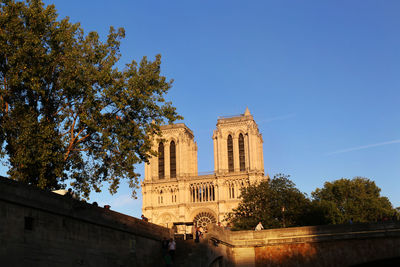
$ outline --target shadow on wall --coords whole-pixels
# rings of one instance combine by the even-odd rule
[[[396,257],[396,258],[385,259],[379,260],[374,261],[361,264],[354,265],[351,267],[374,267],[378,266],[382,267],[396,267],[400,266],[400,257]]]
[[[0,252],[1,266],[53,266],[66,267],[79,265],[100,267],[113,266],[162,266],[161,249],[161,239],[165,237],[170,238],[170,230],[166,228],[115,212],[106,207],[100,208],[69,197],[41,190],[7,179],[0,179]]]

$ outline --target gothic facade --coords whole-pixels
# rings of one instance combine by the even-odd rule
[[[162,138],[153,140],[153,149],[158,152],[158,157],[153,157],[145,166],[145,178],[142,183],[143,205],[143,213],[151,222],[168,227],[172,227],[173,223],[184,222],[194,222],[198,225],[205,226],[210,223],[222,222],[226,213],[230,212],[240,202],[240,189],[252,183],[256,183],[264,179],[263,141],[257,125],[247,107],[245,113],[237,116],[223,117],[218,118],[217,124],[212,137],[214,144],[214,172],[204,175],[198,175],[197,156],[197,145],[192,131],[183,123],[161,126]]]

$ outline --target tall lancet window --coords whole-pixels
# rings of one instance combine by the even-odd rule
[[[170,177],[172,178],[176,178],[176,149],[175,142],[173,141],[171,141],[170,146]]]
[[[242,134],[241,135],[240,133],[238,142],[239,146],[239,157],[240,167],[240,171],[245,171],[245,155],[244,142],[244,138]]]
[[[230,172],[234,172],[234,165],[233,148],[233,143],[232,136],[230,135],[228,135],[227,143],[228,159],[228,171]]]
[[[165,175],[164,164],[164,146],[162,142],[159,143],[158,152],[158,167],[159,179],[164,179]]]

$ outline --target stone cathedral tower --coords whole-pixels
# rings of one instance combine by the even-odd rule
[[[259,132],[258,127],[248,109],[247,107],[244,114],[240,116],[224,117],[219,117],[217,124],[217,128],[214,132],[213,136],[214,144],[214,166],[216,174],[238,173],[242,172],[255,173],[259,174],[264,172],[263,152],[263,142],[261,134]]]
[[[145,178],[142,184],[143,202],[143,213],[151,222],[169,227],[178,222],[194,222],[199,225],[205,226],[210,223],[221,222],[226,214],[236,207],[240,200],[240,188],[264,179],[263,143],[262,136],[259,132],[258,127],[247,107],[245,113],[237,116],[219,117],[212,137],[214,144],[214,172],[204,175],[198,175],[197,160],[197,145],[194,141],[193,132],[183,123],[161,126],[162,138],[153,140],[153,149],[158,151],[158,157],[153,157],[145,167]]]

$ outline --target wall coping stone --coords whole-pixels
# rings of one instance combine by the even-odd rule
[[[291,243],[323,242],[350,239],[383,238],[390,237],[400,237],[400,222],[383,222],[379,223],[368,223],[337,225],[329,225],[311,226],[270,229],[259,231],[229,231],[217,226],[213,226],[209,227],[208,238],[227,244],[233,247],[257,247],[269,245],[277,245]]]
[[[103,208],[94,206],[88,203],[61,195],[48,191],[39,189],[4,177],[0,177],[0,201],[7,202],[16,205],[23,206],[49,213],[62,216],[91,224],[108,228],[159,241],[164,237],[171,238],[171,233],[170,229],[136,218],[127,215]]]

